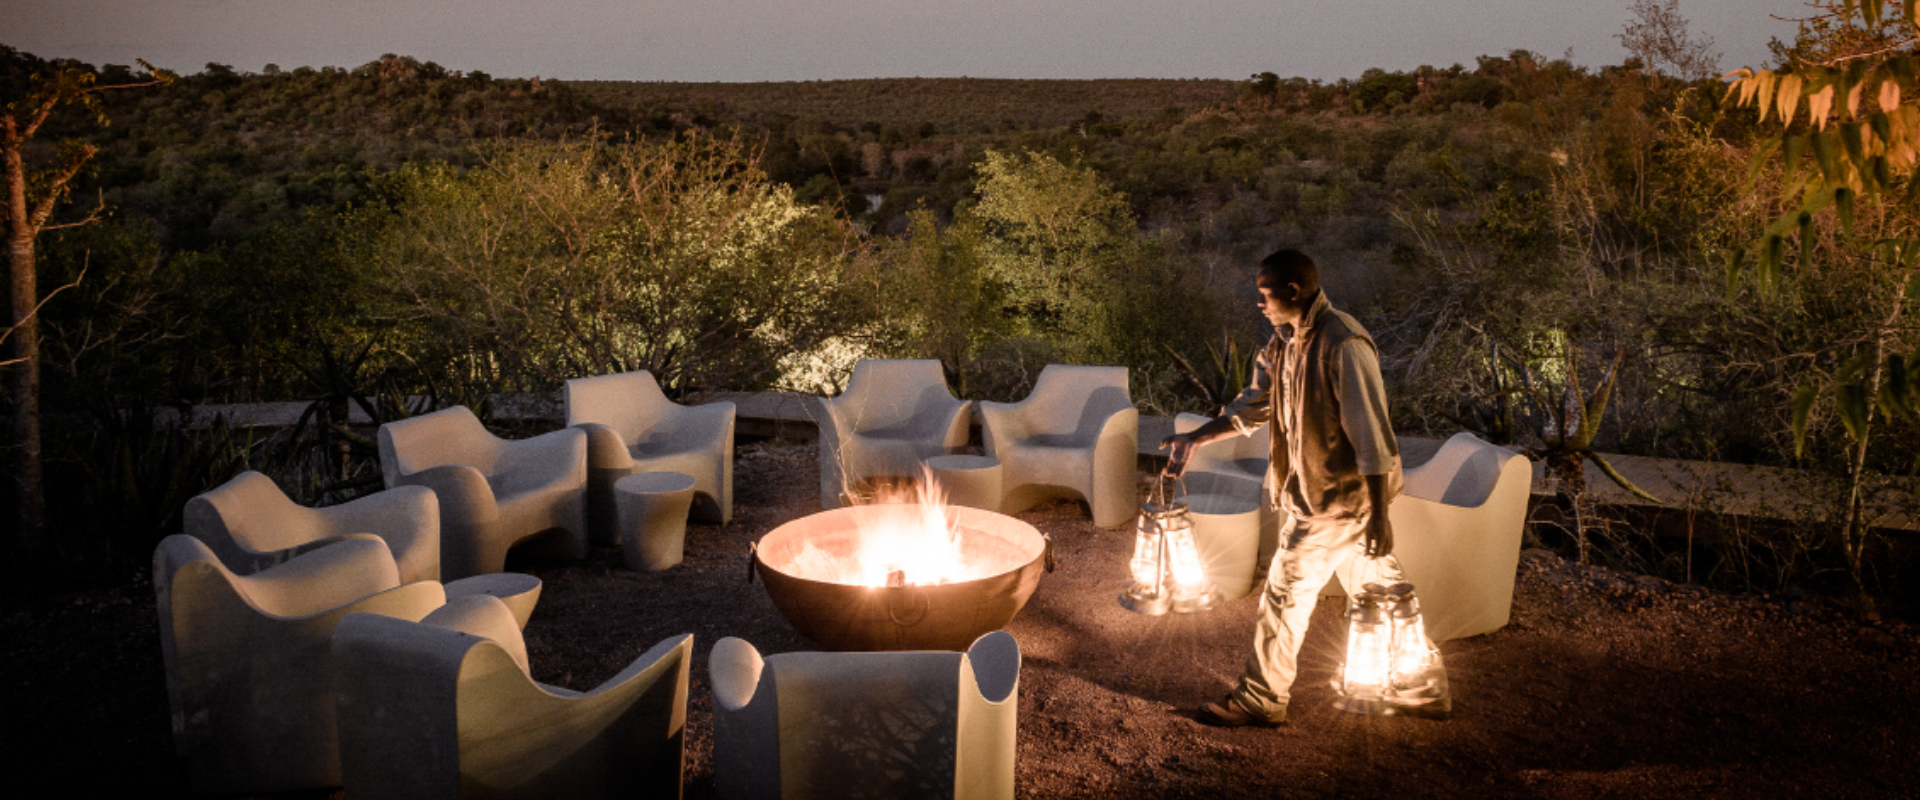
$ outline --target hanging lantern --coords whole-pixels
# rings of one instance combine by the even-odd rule
[[[1130,564],[1133,583],[1120,597],[1121,604],[1130,610],[1150,615],[1204,611],[1217,606],[1222,600],[1221,594],[1207,577],[1195,543],[1187,503],[1167,501],[1165,487],[1168,474],[1163,472],[1138,518],[1135,547]]]
[[[1388,687],[1390,666],[1392,662],[1392,631],[1382,604],[1383,594],[1377,584],[1367,584],[1363,590],[1352,595],[1347,614],[1349,624],[1346,661],[1339,687],[1341,698],[1338,704],[1343,711],[1372,715],[1384,713],[1383,701]]]
[[[1351,713],[1374,715],[1393,713],[1429,717],[1444,717],[1450,714],[1450,697],[1445,672],[1437,653],[1426,636],[1413,585],[1403,582],[1386,587],[1371,582],[1353,596],[1348,612],[1349,628],[1347,661],[1340,684],[1340,708]]]

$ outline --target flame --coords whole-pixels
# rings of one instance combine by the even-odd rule
[[[944,584],[988,577],[996,571],[990,559],[970,559],[961,543],[963,530],[950,512],[945,493],[930,470],[922,464],[920,478],[911,488],[885,488],[874,495],[871,505],[879,510],[870,519],[862,520],[852,553],[846,557],[833,554],[808,542],[793,559],[796,574],[837,583],[875,587]]]

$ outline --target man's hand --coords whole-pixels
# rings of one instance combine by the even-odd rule
[[[1191,434],[1175,434],[1164,439],[1160,444],[1159,450],[1170,450],[1167,471],[1172,475],[1176,477],[1180,476],[1198,443]]]
[[[1364,552],[1368,558],[1381,558],[1391,555],[1394,543],[1388,509],[1390,501],[1387,488],[1387,475],[1366,475],[1365,480],[1369,498],[1369,514],[1364,530]]]
[[[1393,539],[1392,526],[1384,509],[1376,509],[1370,515],[1364,529],[1365,555],[1369,558],[1381,558],[1391,555],[1393,550]]]

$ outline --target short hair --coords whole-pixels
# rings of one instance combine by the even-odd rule
[[[1316,263],[1307,255],[1295,249],[1287,248],[1272,253],[1260,262],[1260,274],[1270,275],[1282,283],[1298,283],[1303,291],[1309,294],[1318,288],[1318,272]]]

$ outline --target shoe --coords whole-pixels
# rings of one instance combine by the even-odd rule
[[[1258,727],[1277,727],[1286,724],[1284,708],[1276,718],[1248,711],[1235,694],[1230,693],[1217,702],[1204,703],[1198,710],[1197,717],[1200,722],[1209,726],[1229,728],[1253,726]]]

